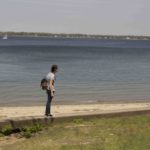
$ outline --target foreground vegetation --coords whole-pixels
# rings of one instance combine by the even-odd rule
[[[33,125],[35,126],[28,127],[24,127],[19,129],[15,129],[13,130],[11,126],[7,126],[3,127],[0,131],[0,137],[9,136],[16,133],[19,133],[21,137],[29,138],[35,133],[36,133],[40,131],[45,127],[38,124]]]
[[[22,141],[18,141],[12,144],[2,145],[0,146],[0,150],[10,150],[10,145],[12,150],[68,150],[150,150],[150,115],[137,115],[139,116],[122,117],[102,119],[94,118],[88,121],[83,120],[81,119],[77,119],[71,122],[62,123],[54,124],[49,127],[44,127],[43,130],[38,133],[27,139],[23,139]]]

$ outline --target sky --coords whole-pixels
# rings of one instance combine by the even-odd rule
[[[0,0],[0,31],[13,31],[38,32],[61,33],[78,33],[87,34],[120,35],[146,35],[150,36],[150,0]]]

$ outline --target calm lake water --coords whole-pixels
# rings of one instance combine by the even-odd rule
[[[56,86],[56,95],[54,101],[58,103],[64,102],[69,103],[78,103],[82,102],[86,103],[100,101],[98,102],[123,101],[121,102],[128,101],[132,102],[137,101],[146,101],[150,100],[150,41],[128,40],[113,40],[79,39],[33,38],[21,38],[11,37],[7,40],[0,40],[0,106],[11,105],[45,105],[46,97],[45,91],[40,90],[40,80],[49,72],[51,64],[58,64],[59,68],[59,71],[57,75]]]

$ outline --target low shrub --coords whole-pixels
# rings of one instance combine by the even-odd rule
[[[8,125],[4,127],[0,130],[0,134],[3,135],[7,136],[11,134],[12,134],[12,127]]]
[[[40,124],[36,124],[36,125],[29,127],[25,127],[21,129],[22,135],[27,138],[30,138],[34,132],[35,133],[38,132],[42,130],[42,126]]]

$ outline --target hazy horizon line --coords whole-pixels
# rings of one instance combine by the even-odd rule
[[[75,33],[71,32],[73,33],[58,32],[60,33],[56,32],[49,32],[35,31],[37,32],[33,31],[35,32],[31,31],[11,31],[7,30],[9,31],[0,31],[0,33],[6,33],[4,34],[12,32],[13,33],[32,33],[39,34],[37,33],[51,34],[57,34],[72,35],[79,35],[77,34],[82,35],[87,35],[91,36],[89,35],[102,36],[136,36],[141,37],[139,36],[144,37],[150,37],[150,35],[146,35],[142,34],[144,35],[140,35],[136,34],[138,35],[134,34],[101,34],[87,33],[81,33],[75,32],[77,33],[73,32]]]

